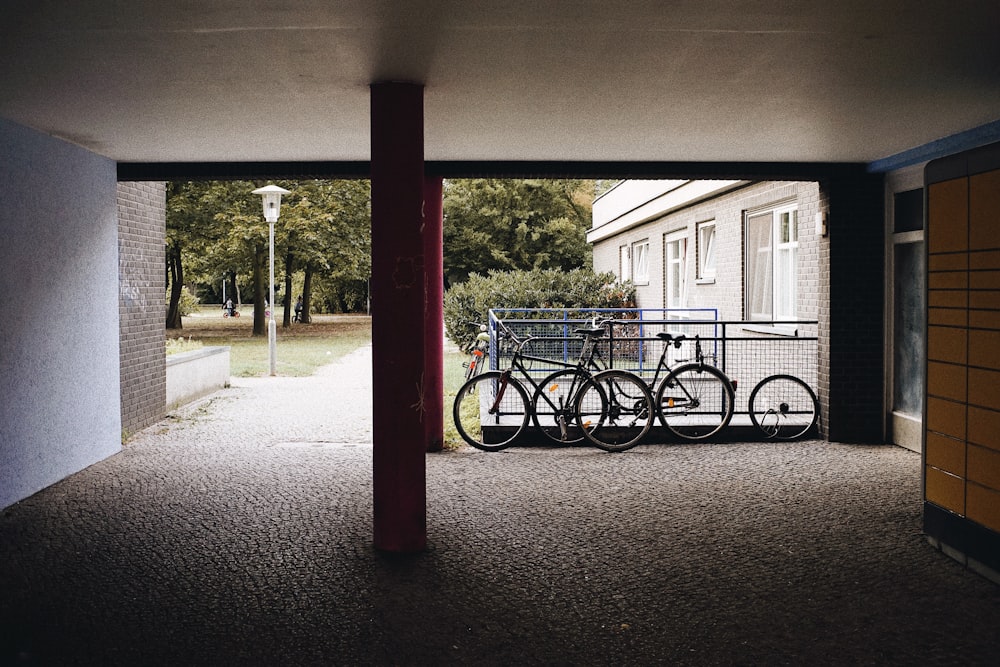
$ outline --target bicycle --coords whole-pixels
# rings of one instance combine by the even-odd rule
[[[592,419],[584,422],[578,421],[575,397],[584,383],[592,377],[592,370],[602,370],[595,341],[606,333],[604,328],[595,326],[574,330],[585,339],[579,358],[572,363],[526,354],[524,348],[534,337],[519,338],[502,321],[497,320],[498,337],[512,343],[513,355],[507,369],[484,372],[467,380],[458,391],[453,407],[453,416],[456,428],[464,440],[474,447],[487,451],[498,451],[511,445],[526,427],[529,419],[544,436],[559,444],[572,444],[582,441],[588,429],[597,427],[598,422]],[[534,362],[562,367],[538,382],[531,375],[529,365]],[[592,413],[599,408],[599,403],[588,408]],[[525,384],[532,388],[530,400]]]
[[[736,382],[715,366],[705,361],[709,356],[703,353],[700,336],[694,336],[695,347],[694,358],[671,369],[666,359],[671,344],[678,349],[687,338],[684,334],[661,332],[657,336],[666,343],[657,368],[657,375],[663,368],[669,372],[657,388],[655,399],[658,415],[661,423],[677,436],[687,440],[705,440],[714,436],[729,424],[734,412]]]
[[[596,445],[611,451],[622,451],[636,445],[651,427],[653,415],[674,434],[686,440],[705,440],[717,434],[731,421],[734,410],[735,384],[725,373],[705,361],[709,356],[703,352],[699,335],[694,337],[695,351],[693,359],[672,368],[667,359],[671,345],[678,350],[687,338],[685,334],[674,332],[661,332],[656,335],[665,344],[651,381],[647,382],[637,374],[626,371],[616,371],[634,378],[630,385],[641,384],[647,396],[655,386],[655,394],[651,400],[655,407],[646,415],[640,411],[645,397],[636,389],[621,394],[634,402],[631,412],[636,420],[632,432],[625,432],[617,442],[607,442],[607,430],[596,429],[584,435]],[[657,387],[658,378],[665,370],[666,375]],[[641,419],[648,421],[645,428],[639,428]],[[609,411],[622,410],[622,407],[608,406]],[[626,380],[616,378],[615,382],[622,383]],[[606,394],[612,393],[609,389],[605,389]]]
[[[486,325],[471,322],[468,324],[477,326],[480,329],[470,350],[470,359],[462,364],[466,368],[465,376],[465,382],[482,372],[485,362],[485,357],[489,349],[490,337]]]
[[[579,391],[574,404],[575,415],[584,437],[601,449],[611,452],[620,452],[634,447],[648,432],[652,425],[654,410],[653,399],[645,382],[638,375],[619,369],[610,369],[598,373],[588,380]]]
[[[748,402],[749,415],[754,425],[768,438],[790,440],[804,436],[817,423],[819,415],[819,404],[815,392],[803,381],[795,376],[784,374],[777,374],[765,378],[758,383],[751,393]]]

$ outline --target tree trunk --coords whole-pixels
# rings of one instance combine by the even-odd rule
[[[305,323],[311,323],[310,309],[312,269],[310,265],[305,266],[303,290],[303,304],[300,322]]]
[[[292,290],[292,280],[293,258],[292,252],[288,252],[285,258],[284,303],[283,316],[283,320],[282,324],[283,328],[287,328],[291,326]]]
[[[257,245],[254,252],[253,271],[254,296],[253,336],[267,336],[267,320],[265,316],[265,303],[267,290],[265,272],[266,251]]]
[[[181,250],[179,245],[175,244],[167,248],[167,256],[170,286],[170,300],[167,311],[166,324],[166,329],[182,329],[182,317],[180,311],[180,300],[183,287],[183,270],[181,258]]]

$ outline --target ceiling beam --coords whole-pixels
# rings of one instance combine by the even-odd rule
[[[809,181],[822,180],[826,178],[863,173],[868,169],[865,163],[761,162],[638,162],[616,161],[428,161],[425,165],[427,175],[445,178],[503,178],[668,179],[672,178],[699,179]],[[370,165],[367,161],[311,162],[196,162],[134,163],[124,162],[118,164],[118,181],[129,181],[352,179],[369,177]]]

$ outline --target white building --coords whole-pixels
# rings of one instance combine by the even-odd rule
[[[593,224],[587,239],[593,246],[595,271],[612,273],[635,284],[639,309],[716,309],[720,321],[728,323],[718,333],[727,339],[724,370],[746,387],[737,394],[737,410],[758,380],[773,373],[790,373],[817,387],[817,323],[822,295],[819,265],[820,238],[824,234],[819,185],[814,182],[757,182],[726,180],[625,180],[596,199],[593,208]]]

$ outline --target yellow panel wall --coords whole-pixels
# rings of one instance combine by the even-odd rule
[[[925,450],[925,500],[1000,533],[1000,169],[988,172],[934,183],[927,187],[928,312],[927,351],[927,408]]]

